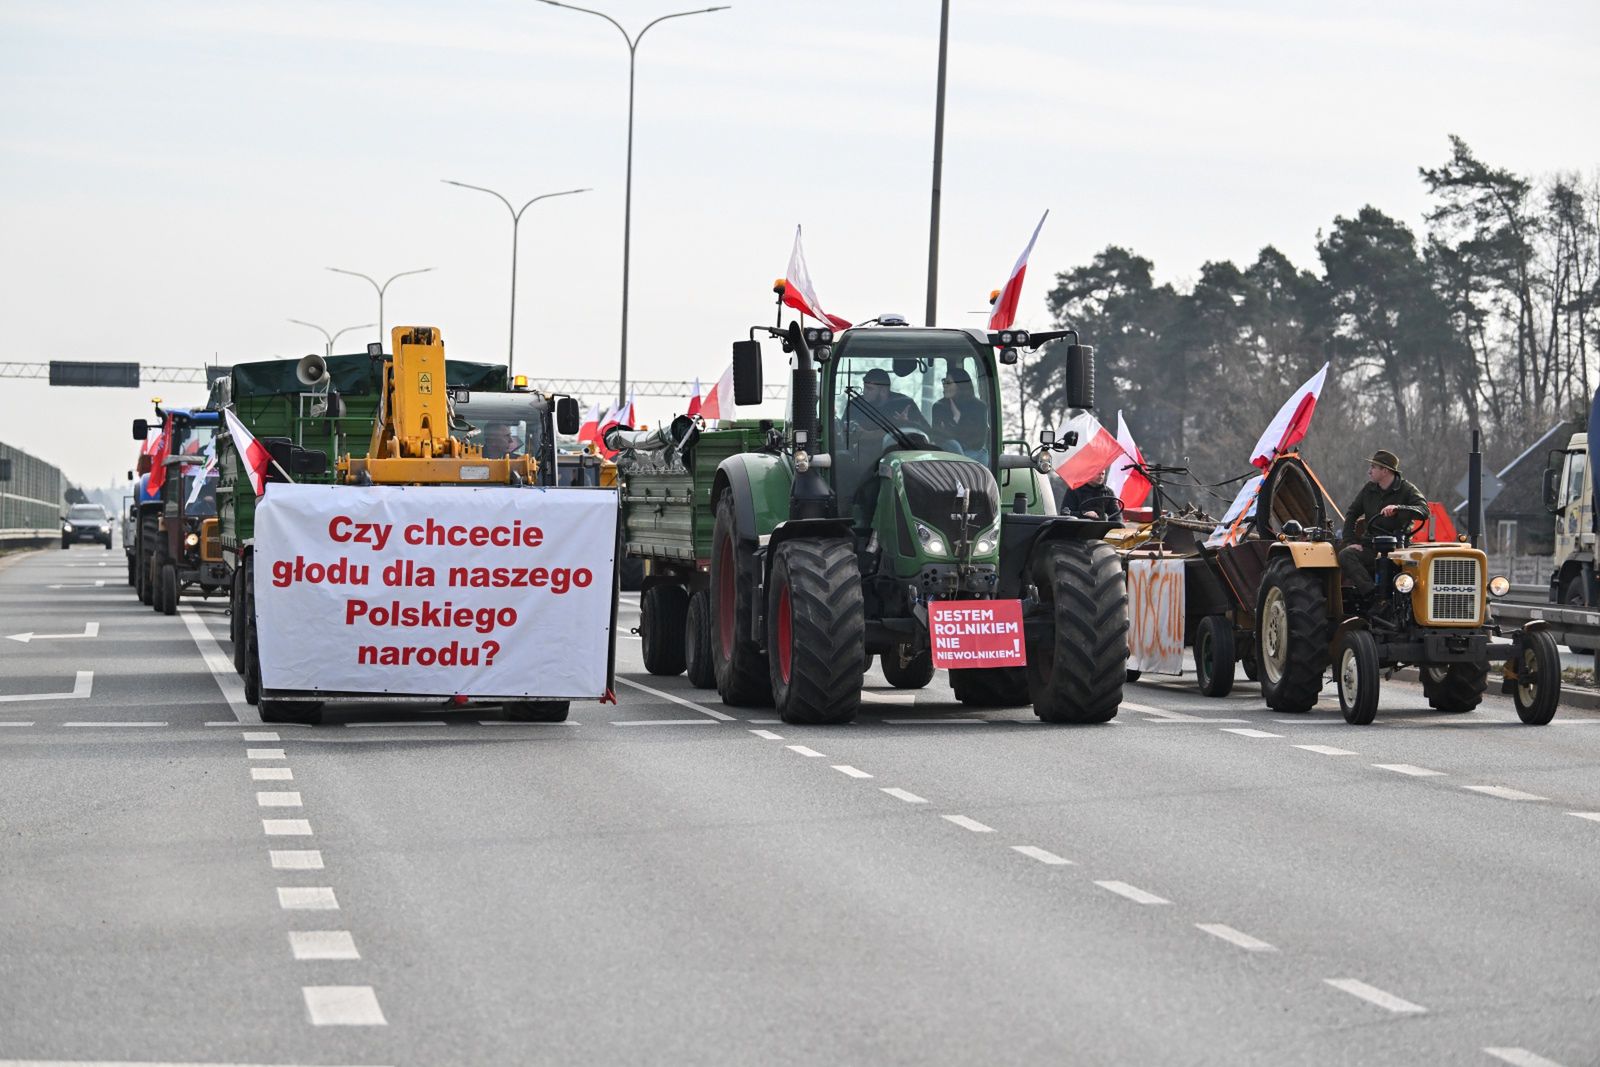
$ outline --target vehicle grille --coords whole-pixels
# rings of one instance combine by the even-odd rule
[[[959,523],[952,519],[954,493],[959,485],[968,490],[968,505],[973,517],[970,533],[975,535],[996,521],[999,511],[999,489],[991,472],[981,464],[966,460],[930,460],[908,461],[902,468],[905,489],[912,514],[950,538],[957,537]]]
[[[1432,560],[1429,613],[1433,622],[1459,622],[1476,623],[1479,618],[1480,596],[1480,579],[1477,560],[1469,557],[1453,557]]]

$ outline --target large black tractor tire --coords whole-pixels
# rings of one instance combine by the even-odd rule
[[[673,584],[658,584],[645,591],[641,599],[640,633],[644,664],[649,673],[660,676],[675,676],[684,672],[686,665],[685,633],[688,607],[688,593],[684,587]]]
[[[259,706],[261,679],[258,642],[253,621],[247,621],[244,635],[245,649],[245,667],[243,671],[243,697],[249,705]]]
[[[139,556],[136,565],[136,593],[141,604],[153,607],[154,589],[155,583],[153,575],[153,561],[151,556]]]
[[[686,617],[684,637],[684,649],[687,678],[694,687],[701,689],[713,689],[716,685],[715,667],[711,651],[712,640],[710,599],[707,591],[701,590],[690,597]]]
[[[508,720],[520,722],[545,723],[566,722],[570,709],[570,700],[528,700],[526,701],[508,701],[503,704],[503,711]]]
[[[1553,719],[1560,699],[1562,682],[1560,653],[1555,641],[1547,631],[1537,630],[1523,634],[1524,648],[1516,666],[1518,677],[1513,693],[1515,707],[1522,722],[1531,725],[1546,725]]]
[[[861,577],[854,545],[846,538],[788,540],[778,547],[772,566],[768,598],[768,644],[772,695],[782,721],[793,724],[841,724],[853,720],[860,706],[865,652],[865,624]]]
[[[1115,550],[1101,540],[1057,542],[1046,546],[1034,564],[1033,578],[1041,601],[1052,615],[1052,630],[1027,648],[1029,692],[1038,718],[1050,723],[1102,723],[1115,718],[1121,701],[1128,660],[1128,627],[1125,577]]]
[[[641,558],[624,556],[619,559],[619,584],[622,591],[633,592],[641,589],[646,576],[645,561]]]
[[[179,603],[180,593],[176,567],[174,563],[168,562],[162,565],[160,576],[160,584],[158,592],[159,600],[158,610],[164,615],[175,615]]]
[[[131,587],[137,588],[137,574],[136,557],[130,553],[126,555],[127,565],[127,584]]]
[[[739,549],[734,501],[731,493],[724,493],[717,505],[714,524],[708,605],[711,609],[712,655],[717,689],[724,704],[737,707],[769,707],[773,701],[767,656],[747,632],[753,612],[754,588],[739,572],[738,559]]]
[[[907,656],[907,647],[902,645],[882,654],[881,663],[886,680],[896,689],[922,689],[930,683],[935,673],[930,649],[926,648]]]
[[[1341,640],[1337,658],[1334,665],[1334,673],[1341,711],[1346,722],[1352,725],[1370,725],[1374,720],[1378,706],[1380,689],[1379,662],[1376,642],[1371,633],[1363,629],[1347,631]]]
[[[1193,645],[1197,684],[1202,693],[1209,697],[1225,697],[1231,692],[1235,676],[1235,645],[1232,626],[1225,616],[1213,615],[1202,618],[1195,634]]]
[[[1247,680],[1254,682],[1259,680],[1259,666],[1255,650],[1253,646],[1245,649],[1241,656],[1240,663]]]
[[[289,701],[270,699],[258,699],[256,706],[258,714],[264,723],[316,726],[322,723],[323,715],[321,703]]]
[[[950,671],[951,684],[956,699],[966,706],[986,708],[1001,707],[1018,707],[1028,705],[1030,701],[1026,667],[955,669]]]
[[[230,639],[232,643],[232,661],[237,673],[242,675],[245,670],[245,645],[244,638],[245,622],[248,612],[247,580],[245,572],[246,563],[235,569],[230,584]]]
[[[1443,665],[1421,667],[1420,674],[1424,693],[1431,707],[1441,712],[1454,713],[1471,712],[1480,705],[1487,687],[1488,666],[1469,663],[1455,663]]]
[[[1316,705],[1329,659],[1329,624],[1324,587],[1319,575],[1298,569],[1284,556],[1269,563],[1262,580],[1257,609],[1256,655],[1263,698],[1269,707],[1281,713],[1305,713]]]

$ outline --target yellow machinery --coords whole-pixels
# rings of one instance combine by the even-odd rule
[[[366,457],[342,456],[337,465],[342,482],[362,484],[535,484],[538,468],[536,458],[526,455],[487,459],[480,448],[450,434],[452,401],[446,386],[446,357],[441,333],[437,327],[393,327],[392,353],[385,362],[382,379],[382,395]]]

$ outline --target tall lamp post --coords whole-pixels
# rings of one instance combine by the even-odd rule
[[[510,324],[508,334],[508,355],[507,370],[509,379],[513,373],[518,241],[518,230],[522,214],[533,204],[544,199],[592,191],[586,188],[543,194],[530,199],[519,208],[513,208],[511,202],[500,193],[488,188],[448,179],[440,179],[446,184],[486,193],[499,199],[507,208],[511,215],[513,227],[511,274]]]
[[[381,284],[371,277],[362,273],[341,268],[327,267],[329,271],[354,276],[366,280],[373,286],[378,296],[378,321],[379,337],[380,345],[386,341],[383,335],[384,321],[384,296],[389,285],[395,280],[401,277],[429,272],[435,268],[430,267],[400,272],[391,276]]]
[[[321,326],[307,321],[290,318],[286,321],[315,329],[322,333],[326,340],[325,356],[331,359],[333,352],[333,346],[336,339],[344,333],[353,330],[369,328],[376,324],[363,324],[345,327],[331,334]]]
[[[631,198],[633,143],[635,64],[637,47],[645,33],[656,24],[670,19],[730,9],[729,4],[674,13],[658,17],[645,25],[636,35],[632,36],[612,17],[602,12],[554,0],[541,0],[549,5],[590,14],[605,19],[621,33],[629,49],[629,98],[625,194],[624,249],[618,406],[626,403],[627,383],[628,321],[631,227]]]
[[[935,325],[937,305],[937,287],[939,248],[940,205],[942,190],[942,165],[949,13],[949,0],[942,0],[937,74],[935,129],[931,195],[931,210],[925,324],[930,327]]]

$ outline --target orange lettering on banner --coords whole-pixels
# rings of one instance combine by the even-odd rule
[[[1182,559],[1130,560],[1128,575],[1129,611],[1129,668],[1161,673],[1180,674],[1182,669],[1185,605],[1184,566]]]

